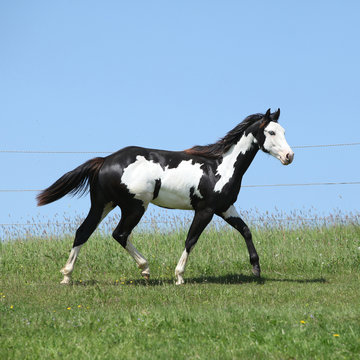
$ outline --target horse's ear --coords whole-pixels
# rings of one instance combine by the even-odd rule
[[[271,113],[271,109],[269,108],[265,114],[260,125],[260,129],[264,128],[271,120],[270,117]]]
[[[273,115],[273,119],[274,121],[278,121],[278,120],[280,116],[280,108],[278,108],[278,109]]]
[[[270,118],[271,110],[270,108],[269,108],[266,113],[264,117],[264,119],[268,120]]]

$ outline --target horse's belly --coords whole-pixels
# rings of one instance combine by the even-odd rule
[[[184,161],[179,164],[177,168],[167,169],[166,168],[160,179],[160,186],[158,194],[153,198],[152,203],[162,207],[178,209],[193,209],[192,202],[192,198],[195,197],[202,198],[198,188],[200,180],[203,174],[199,164],[191,164],[191,162]]]
[[[202,198],[198,187],[203,173],[200,163],[194,163],[190,160],[181,161],[176,167],[172,168],[162,166],[158,163],[150,161],[139,155],[134,162],[124,169],[121,181],[127,188],[130,193],[137,199],[141,200],[147,204],[150,202],[161,207],[181,209],[193,209],[191,202],[192,197]]]
[[[193,209],[191,203],[190,194],[190,190],[182,192],[169,190],[165,188],[166,189],[160,189],[158,196],[150,202],[156,205],[162,207],[173,209],[178,209],[189,210]]]

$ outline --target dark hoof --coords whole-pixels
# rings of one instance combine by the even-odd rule
[[[255,266],[252,268],[252,272],[254,276],[260,278],[260,272],[261,274],[260,268],[259,266]]]

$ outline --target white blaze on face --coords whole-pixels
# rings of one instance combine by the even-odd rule
[[[283,165],[288,165],[293,161],[294,155],[293,151],[288,144],[285,138],[285,130],[277,123],[272,121],[265,127],[264,131],[265,137],[265,141],[263,147],[267,151],[273,156],[281,161]]]
[[[214,190],[220,192],[233,176],[235,168],[235,164],[239,155],[244,154],[251,148],[252,144],[255,140],[254,136],[250,132],[247,136],[243,135],[240,140],[229,149],[223,156],[222,163],[218,166],[217,170],[216,175],[220,175],[220,178],[215,185]]]
[[[175,168],[170,169],[167,167],[164,169],[157,163],[148,160],[144,157],[139,155],[134,163],[125,168],[121,180],[127,187],[130,192],[135,195],[135,198],[141,200],[147,204],[151,202],[156,205],[170,208],[187,209],[192,209],[190,196],[190,192],[193,187],[195,196],[202,197],[198,189],[200,180],[203,175],[201,168],[201,164],[197,163],[193,164],[191,160],[183,161]],[[161,181],[160,191],[155,199],[153,199],[156,179]]]

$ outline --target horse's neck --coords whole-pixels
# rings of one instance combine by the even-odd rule
[[[235,174],[240,180],[251,164],[257,153],[259,149],[256,145],[256,144],[253,143],[252,147],[244,154],[239,156],[235,168]]]
[[[241,181],[242,177],[250,165],[254,158],[258,150],[258,146],[256,145],[256,141],[253,135],[250,133],[247,135],[243,135],[237,143],[231,146],[231,148],[222,156],[222,160],[221,164],[217,168],[217,175],[220,175],[220,178],[218,182],[215,187],[215,190],[219,190],[224,185],[228,182],[237,187],[240,186]]]

